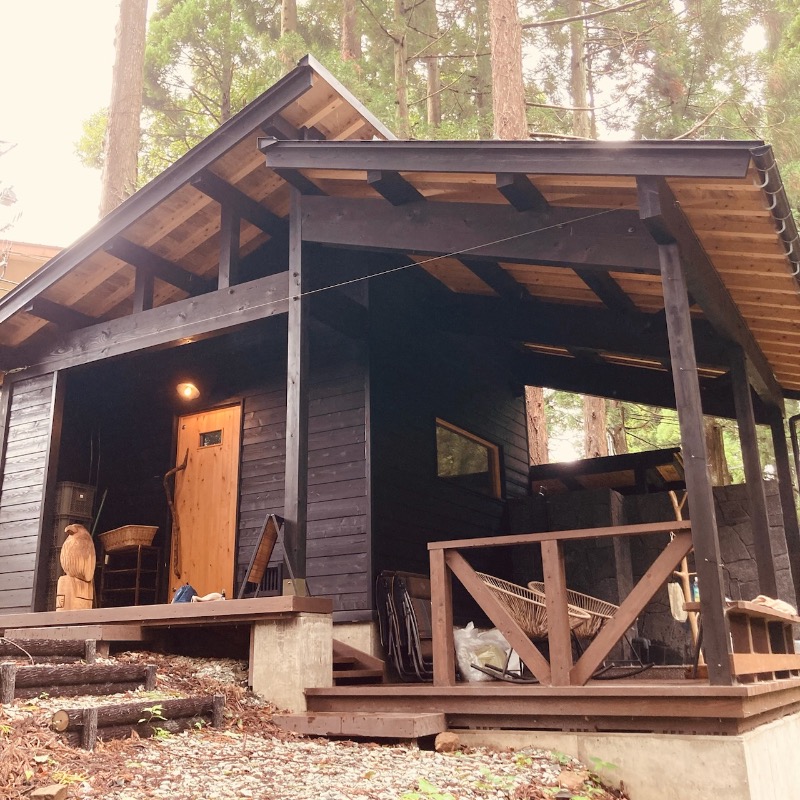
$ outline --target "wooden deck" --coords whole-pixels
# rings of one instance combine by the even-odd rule
[[[294,596],[277,596],[198,603],[161,604],[59,612],[46,612],[0,615],[0,632],[7,636],[10,632],[41,631],[70,627],[74,634],[80,634],[84,627],[99,629],[108,635],[93,638],[123,641],[136,641],[142,637],[136,632],[156,629],[245,624],[301,613],[314,613],[331,614],[333,605],[331,599]]]
[[[316,688],[306,690],[308,713],[339,712],[349,714],[443,712],[449,728],[581,731],[598,732],[602,731],[734,735],[800,710],[800,678],[733,686],[711,686],[705,681],[637,678],[612,681],[593,681],[581,687],[526,686],[497,682],[475,683],[445,687],[417,684]]]

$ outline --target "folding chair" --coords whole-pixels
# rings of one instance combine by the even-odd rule
[[[266,571],[276,543],[283,525],[283,519],[274,514],[269,514],[266,519],[259,535],[258,541],[254,550],[244,579],[236,599],[244,598],[248,584],[255,584],[254,598],[258,596],[262,580]]]

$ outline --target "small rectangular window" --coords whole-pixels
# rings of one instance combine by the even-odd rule
[[[200,433],[200,448],[217,445],[221,445],[222,441],[222,429],[218,430]]]
[[[501,489],[499,447],[479,437],[442,420],[436,419],[437,476],[459,486],[497,498],[501,498]]]

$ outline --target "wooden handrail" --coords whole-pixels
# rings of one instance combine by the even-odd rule
[[[676,533],[691,530],[691,520],[676,521],[672,521],[599,528],[590,528],[532,533],[516,534],[479,538],[428,542],[428,551],[439,550],[466,549],[488,547],[497,547],[554,541],[600,538],[604,537],[646,535],[661,533]]]

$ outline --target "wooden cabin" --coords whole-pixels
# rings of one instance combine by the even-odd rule
[[[403,693],[404,708],[438,701],[457,718],[522,714],[536,728],[534,704],[547,702],[547,728],[599,714],[608,729],[643,730],[627,697],[647,696],[650,731],[716,732],[735,733],[798,708],[800,663],[784,649],[779,669],[736,659],[701,414],[735,417],[741,432],[759,589],[775,597],[779,544],[795,588],[800,578],[800,544],[784,425],[784,398],[800,398],[800,242],[770,147],[758,141],[549,142],[399,141],[317,62],[307,57],[298,67],[0,301],[0,417],[5,435],[0,480],[0,629],[33,612],[47,619],[59,523],[58,486],[94,485],[106,491],[98,529],[155,525],[158,576],[136,600],[142,604],[166,603],[180,584],[236,596],[267,513],[285,517],[285,535],[272,558],[276,570],[284,560],[314,598],[331,598],[334,624],[374,624],[373,582],[383,568],[432,573],[435,686]],[[523,386],[541,385],[678,409],[691,522],[673,526],[675,536],[623,601],[624,612],[584,663],[572,664],[566,626],[564,541],[670,531],[668,524],[558,532],[513,529],[508,506],[531,495]],[[541,687],[457,688],[448,633],[452,619],[451,572],[495,623],[496,611],[473,578],[475,565],[511,576],[519,564],[509,545],[540,543],[552,625],[549,664],[506,626]],[[692,547],[697,566],[708,678],[701,686],[600,690],[587,684],[595,667]],[[756,423],[770,425],[777,460],[778,511],[768,514],[755,437]],[[391,691],[361,688],[316,700],[319,710],[338,702],[390,704]],[[558,704],[568,694],[591,702],[613,693],[622,715]],[[175,480],[180,536],[173,533],[162,480],[186,459]],[[131,594],[101,595],[102,606],[134,605]],[[744,671],[770,677],[772,681],[743,685]],[[197,397],[179,396],[176,386],[196,386]],[[781,516],[781,542],[769,533]]]

